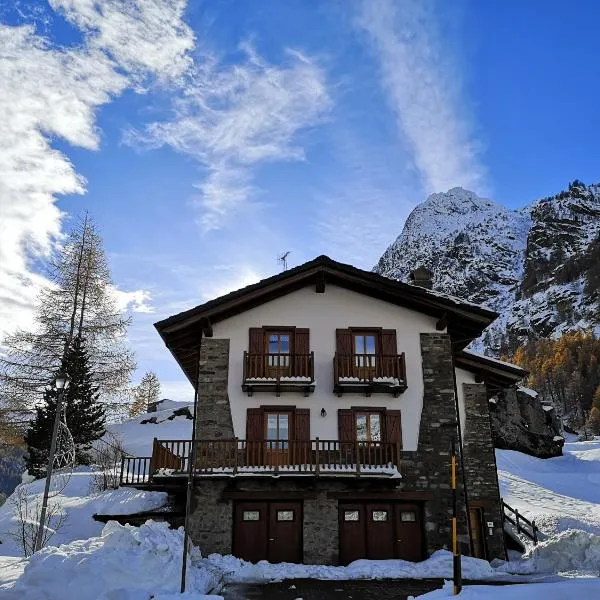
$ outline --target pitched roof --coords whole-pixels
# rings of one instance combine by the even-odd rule
[[[456,348],[461,349],[480,335],[483,331],[498,315],[491,310],[421,287],[398,281],[336,261],[323,255],[308,262],[255,283],[155,323],[155,327],[189,378],[193,380],[194,356],[192,349],[201,322],[215,323],[307,286],[315,285],[317,290],[324,290],[330,283],[362,294],[439,318],[441,330],[446,326]]]
[[[487,386],[489,395],[493,395],[499,390],[517,383],[529,375],[528,371],[516,365],[504,361],[465,350],[463,350],[455,354],[455,366],[475,373],[480,376]]]

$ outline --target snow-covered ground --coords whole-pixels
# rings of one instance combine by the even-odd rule
[[[539,459],[515,451],[503,450],[496,450],[497,465],[502,496],[509,505],[517,509],[526,517],[534,520],[543,533],[551,535],[570,529],[576,529],[600,535],[600,437],[593,441],[581,442],[566,441],[563,450],[564,456],[548,459]]]

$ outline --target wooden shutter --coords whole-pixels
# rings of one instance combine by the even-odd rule
[[[385,377],[392,377],[401,378],[396,358],[397,352],[396,329],[383,329],[381,332],[381,352],[383,356],[378,362],[378,375]]]
[[[264,437],[264,418],[262,409],[258,408],[247,408],[246,433],[246,437],[248,441],[263,441]]]
[[[310,441],[310,409],[296,409],[294,413],[294,418],[295,422],[294,429],[295,441]]]
[[[248,376],[251,378],[264,377],[265,368],[264,347],[264,330],[261,328],[249,328],[249,355]]]
[[[356,429],[353,410],[347,409],[338,409],[338,435],[339,441],[349,442],[350,441],[354,442],[356,439]]]
[[[293,375],[304,377],[308,377],[310,373],[309,356],[310,352],[309,329],[307,328],[295,328],[295,335],[293,353],[295,354]]]
[[[342,377],[352,377],[354,374],[354,363],[352,359],[352,354],[354,353],[353,340],[353,335],[351,329],[336,329],[336,374],[337,378]]]
[[[387,410],[385,413],[385,441],[390,442],[397,443],[400,449],[402,448],[402,439],[401,416],[401,410]]]
[[[381,332],[381,340],[382,354],[385,356],[395,356],[398,354],[396,336],[396,329],[383,329]]]

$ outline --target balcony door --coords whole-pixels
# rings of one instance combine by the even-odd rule
[[[293,430],[293,412],[269,412],[265,411],[264,416],[266,459],[267,465],[278,466],[289,464],[289,457],[291,433]]]
[[[360,379],[371,379],[375,376],[376,370],[376,360],[378,341],[378,336],[373,332],[353,332],[354,364],[356,377]]]
[[[290,373],[290,359],[292,340],[292,335],[290,331],[265,331],[265,347],[267,348],[266,377],[276,379],[282,376],[288,376]]]

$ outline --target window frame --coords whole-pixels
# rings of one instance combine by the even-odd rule
[[[384,429],[385,419],[385,409],[374,409],[367,408],[363,409],[353,409],[354,438],[358,442],[367,442],[380,443],[385,441],[385,433]],[[357,420],[359,416],[366,416],[366,427],[367,439],[358,439],[358,425]],[[371,435],[371,417],[376,414],[379,418],[379,435],[380,439],[376,440],[372,439]]]
[[[263,433],[266,449],[274,451],[283,451],[289,449],[289,442],[293,440],[294,424],[294,410],[278,409],[265,409],[263,412]],[[272,440],[268,438],[268,423],[269,415],[277,415],[277,433],[278,437]],[[280,431],[280,427],[279,423],[281,415],[286,415],[288,418],[288,434],[286,439],[279,437]],[[281,444],[276,444],[276,447],[272,447],[269,443],[275,441],[281,442]]]

